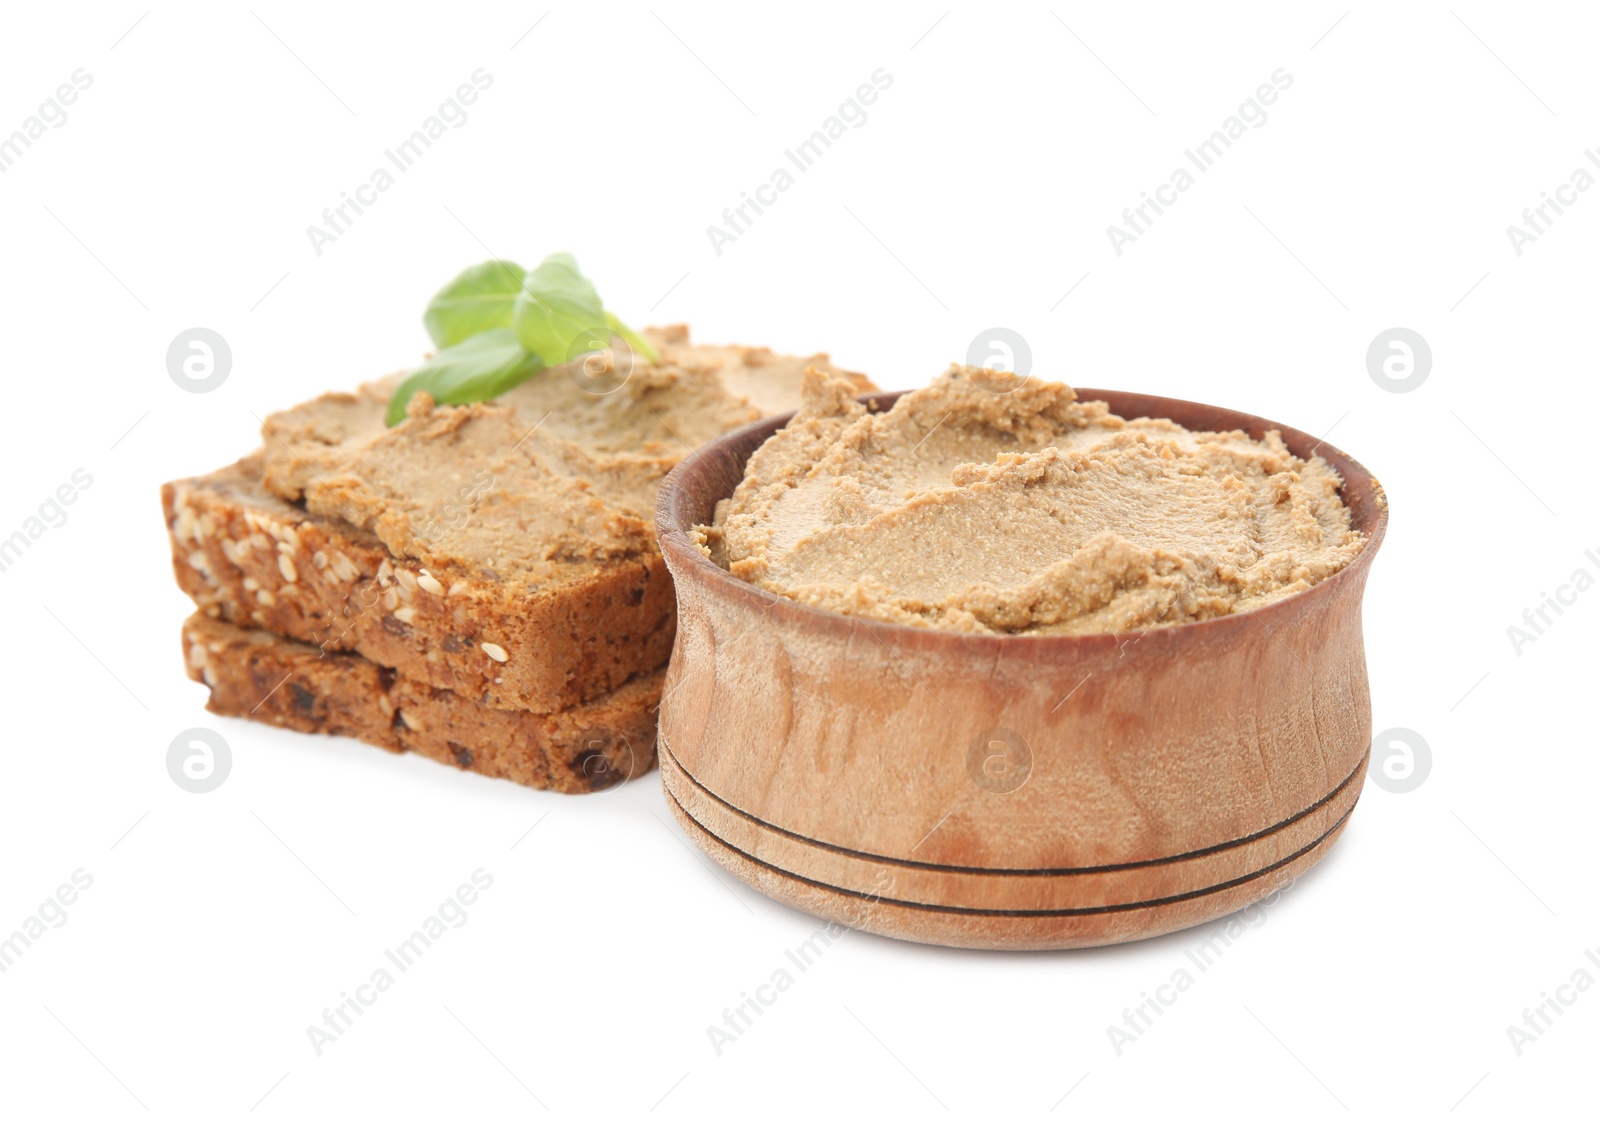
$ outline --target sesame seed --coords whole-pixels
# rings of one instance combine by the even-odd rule
[[[286,553],[280,553],[278,559],[278,567],[285,580],[291,584],[297,582],[297,571],[291,556]]]
[[[403,623],[410,624],[415,619],[417,612],[416,608],[407,606],[396,610],[392,613],[395,618]]]
[[[509,656],[505,649],[500,645],[490,642],[482,642],[480,645],[485,654],[495,661],[503,663],[507,661]]]
[[[444,595],[445,590],[442,584],[434,577],[424,571],[422,575],[417,578],[417,584],[424,590],[435,595]]]
[[[466,591],[468,586],[468,582],[464,580],[456,580],[449,588],[447,592],[447,596],[455,596]]]

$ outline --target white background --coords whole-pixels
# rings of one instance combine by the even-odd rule
[[[0,979],[0,1110],[8,1116],[363,1117],[656,1114],[1131,1115],[1289,1110],[1300,1116],[1494,1117],[1592,1102],[1600,986],[1517,1056],[1505,1032],[1600,949],[1593,838],[1597,590],[1587,592],[1535,643],[1515,653],[1505,631],[1600,548],[1593,501],[1595,265],[1600,191],[1590,191],[1519,257],[1505,231],[1600,146],[1593,24],[1574,7],[1263,5],[1210,15],[1181,6],[755,6],[329,5],[261,0],[260,5],[10,5],[0,37],[0,135],[18,126],[79,67],[94,83],[0,178],[0,303],[6,324],[3,537],[79,467],[95,482],[1,579],[7,736],[0,792],[0,935],[12,930],[79,867],[94,884]],[[1412,728],[1432,746],[1432,774],[1409,795],[1372,785],[1337,847],[1120,1057],[1106,1030],[1181,965],[1206,928],[1111,950],[1033,955],[953,952],[852,934],[836,945],[719,1057],[705,1032],[819,926],[715,872],[669,819],[655,776],[593,798],[548,795],[363,746],[212,717],[183,672],[158,483],[225,464],[256,446],[259,415],[417,361],[428,295],[487,248],[526,263],[569,248],[625,320],[691,323],[698,338],[820,350],[896,389],[922,383],[995,325],[1024,333],[1043,376],[1215,402],[1330,435],[1388,486],[1393,518],[1365,603],[1375,729]],[[480,866],[495,882],[450,933],[319,1059],[305,1031]],[[879,67],[894,85],[747,234],[717,256],[704,231]],[[1104,232],[1279,67],[1295,80],[1255,128],[1120,257]],[[469,114],[319,257],[304,232],[480,66],[495,78]],[[194,724],[218,729],[233,748],[233,773],[213,794],[186,794],[166,774],[168,742]],[[185,393],[166,373],[168,342],[194,325],[226,336],[234,368],[215,393]],[[1368,342],[1397,324],[1424,334],[1435,362],[1420,390],[1391,394],[1367,375]]]

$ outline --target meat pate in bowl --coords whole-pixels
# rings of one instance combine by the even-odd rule
[[[1388,517],[1382,486],[1355,460],[1303,432],[1247,414],[1168,398],[1092,390],[956,366],[923,390],[855,399],[845,385],[811,378],[801,412],[742,428],[688,456],[661,487],[657,531],[677,591],[679,627],[662,700],[658,743],[668,801],[688,834],[730,871],[776,899],[846,926],[941,945],[1015,949],[1087,946],[1148,937],[1210,920],[1272,894],[1319,859],[1349,820],[1366,771],[1371,719],[1360,619],[1361,594]]]

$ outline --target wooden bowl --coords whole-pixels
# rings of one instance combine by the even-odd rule
[[[742,880],[786,904],[846,926],[919,942],[978,948],[1035,949],[1093,946],[1158,935],[1225,915],[1279,889],[1322,857],[1347,822],[1363,786],[1372,728],[1361,626],[1361,597],[1388,518],[1382,487],[1357,461],[1305,433],[1247,414],[1163,397],[1085,389],[1080,398],[1105,400],[1118,415],[1165,417],[1197,430],[1278,431],[1297,456],[1319,453],[1344,476],[1343,498],[1368,543],[1352,565],[1312,588],[1248,613],[1138,632],[1073,636],[977,636],[854,618],[798,604],[736,579],[697,551],[685,535],[737,486],[749,455],[788,418],[762,420],[700,449],[674,469],[660,491],[656,512],[660,543],[678,592],[677,636],[659,714],[663,785],[680,824],[705,851]],[[897,393],[867,399],[886,409]]]

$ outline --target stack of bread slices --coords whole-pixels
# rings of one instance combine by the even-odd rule
[[[210,688],[209,710],[300,730],[353,736],[395,752],[412,751],[457,767],[563,792],[599,791],[643,773],[654,763],[656,707],[674,635],[675,597],[653,533],[653,501],[661,479],[690,450],[745,423],[797,408],[807,365],[873,389],[867,378],[832,368],[825,355],[787,358],[763,348],[692,345],[682,326],[647,331],[660,362],[610,352],[547,370],[493,402],[446,407],[419,393],[401,424],[386,428],[384,413],[398,376],[318,398],[266,418],[261,449],[228,468],[164,485],[162,497],[178,583],[198,607],[182,628],[188,672]]]

